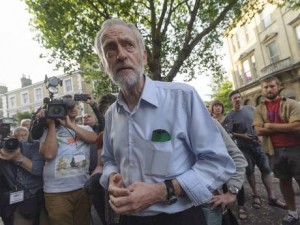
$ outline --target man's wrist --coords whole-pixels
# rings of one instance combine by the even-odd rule
[[[91,102],[90,104],[91,108],[97,108],[97,103],[95,102]]]
[[[239,191],[239,188],[238,188],[234,186],[229,186],[228,188],[228,192],[234,195],[237,195]]]
[[[18,158],[14,160],[15,163],[20,166],[22,165],[25,159],[25,156],[21,154]]]
[[[173,180],[165,180],[164,182],[167,193],[167,197],[165,202],[170,205],[171,205],[177,202],[177,198],[174,185],[172,181]]]

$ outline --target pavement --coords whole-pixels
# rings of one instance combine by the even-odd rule
[[[255,169],[255,174],[257,189],[262,201],[262,205],[260,209],[256,209],[252,207],[252,200],[251,189],[246,179],[244,183],[246,203],[245,205],[249,214],[248,219],[243,221],[239,220],[240,225],[281,225],[283,217],[287,214],[287,210],[284,210],[274,207],[268,205],[268,200],[267,193],[263,184],[260,177],[260,173],[258,168]],[[284,201],[280,191],[279,180],[272,175],[272,182],[276,197]],[[299,187],[295,180],[293,182],[294,189],[296,193],[296,204],[299,212],[300,206],[300,192]],[[232,210],[238,219],[237,208],[236,204],[233,206],[231,206]]]
[[[259,170],[256,167],[255,173],[257,188],[262,201],[262,205],[260,209],[256,209],[252,207],[252,202],[251,189],[246,179],[244,184],[246,203],[245,205],[247,209],[249,215],[247,220],[241,221],[239,219],[240,225],[281,225],[281,221],[283,217],[287,214],[288,211],[277,208],[269,206],[268,204],[266,191],[262,183]],[[272,178],[272,182],[275,193],[277,197],[283,200],[279,187],[279,180],[273,177]],[[296,182],[294,180],[293,184],[296,192],[296,199],[297,209],[300,210],[300,190]],[[93,222],[91,222],[91,225],[102,225],[102,224],[94,210],[92,210],[92,214]],[[235,204],[230,207],[237,218],[237,205]],[[0,219],[0,225],[3,225],[1,218]]]

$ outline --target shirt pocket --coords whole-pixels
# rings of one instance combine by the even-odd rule
[[[147,175],[165,177],[168,175],[169,171],[169,167],[171,160],[171,158],[173,151],[172,141],[167,141],[165,142],[150,142],[151,146],[151,147],[146,149],[145,152],[145,175]]]

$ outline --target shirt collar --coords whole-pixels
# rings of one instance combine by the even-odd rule
[[[141,98],[142,99],[147,102],[157,107],[158,107],[158,105],[157,92],[156,94],[157,89],[154,81],[147,76],[145,76],[145,82],[144,87]]]
[[[144,75],[145,81],[144,86],[140,100],[140,101],[143,100],[157,107],[158,107],[158,101],[156,92],[157,90],[155,83],[155,81],[154,81],[148,77],[149,76]],[[119,107],[126,103],[125,102],[122,94],[121,91],[120,91],[118,95],[117,102],[117,106]]]

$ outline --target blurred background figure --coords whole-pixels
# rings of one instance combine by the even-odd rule
[[[27,128],[22,126],[18,126],[20,127],[16,127],[13,132],[13,136],[19,140],[19,141],[23,140],[27,141],[27,140],[29,136],[29,132]]]
[[[95,116],[92,115],[88,113],[84,114],[82,117],[82,121],[83,125],[88,125],[93,128],[94,131],[98,133],[98,123],[95,117]]]
[[[82,118],[82,116],[77,116],[75,120],[75,123],[79,125],[83,125]]]
[[[29,130],[31,123],[31,119],[23,119],[22,121],[21,119],[20,126],[25,127]]]

